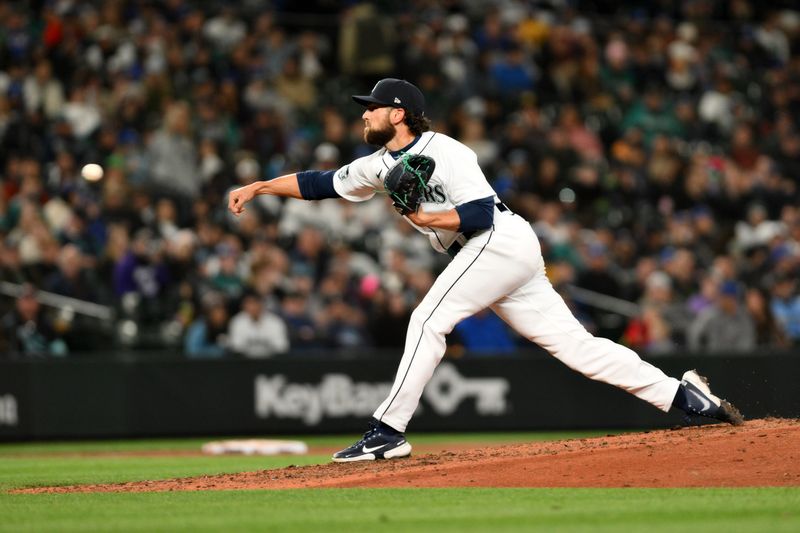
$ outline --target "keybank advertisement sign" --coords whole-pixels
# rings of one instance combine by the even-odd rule
[[[396,357],[337,359],[309,356],[262,360],[118,360],[110,353],[102,358],[80,359],[0,361],[0,439],[109,438],[204,435],[275,435],[363,431],[365,422],[388,395],[397,367]],[[668,427],[682,423],[678,413],[667,414],[615,387],[590,380],[550,357],[505,357],[500,355],[443,362],[425,388],[417,415],[413,419],[412,431],[444,431],[597,428],[645,428]],[[800,390],[795,381],[800,372],[800,359],[793,351],[782,355],[766,353],[720,357],[697,354],[671,356],[657,361],[668,375],[676,375],[701,363],[704,370],[723,391],[746,391],[733,398],[749,418],[772,416],[800,417]],[[752,375],[765,376],[754,382]]]
[[[317,425],[326,418],[369,417],[390,392],[392,383],[388,382],[378,382],[356,381],[347,375],[339,373],[324,374],[317,383],[292,382],[285,374],[268,375],[259,373],[255,378],[255,413],[258,418],[296,419],[309,426]],[[428,408],[438,416],[449,416],[467,402],[474,406],[475,413],[480,416],[502,416],[508,412],[507,397],[511,387],[507,379],[499,377],[475,378],[463,376],[453,364],[443,363],[437,369],[424,391],[420,411]]]

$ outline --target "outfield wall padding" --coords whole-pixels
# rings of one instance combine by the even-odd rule
[[[151,360],[77,359],[0,362],[0,440],[199,435],[250,435],[361,432],[373,410],[388,393],[398,360],[391,358],[337,359],[322,357],[300,357],[268,360],[160,361]],[[588,380],[549,357],[497,357],[443,361],[426,390],[408,431],[521,430],[600,428],[663,428],[682,423],[682,416],[674,412],[667,414],[614,387]],[[800,356],[792,353],[743,355],[734,357],[675,356],[651,360],[670,375],[680,376],[684,370],[696,367],[711,379],[713,390],[733,401],[750,419],[768,416],[800,417]]]

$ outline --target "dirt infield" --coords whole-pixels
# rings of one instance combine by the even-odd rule
[[[800,486],[800,421],[783,419],[750,420],[740,427],[721,425],[683,428],[606,437],[468,449],[416,455],[408,459],[344,464],[331,464],[202,477],[114,484],[32,488],[15,491],[21,493],[120,492],[305,488],[329,487],[726,487],[749,486]]]

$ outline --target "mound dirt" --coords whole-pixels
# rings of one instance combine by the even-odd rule
[[[19,493],[118,492],[356,487],[716,487],[800,485],[800,421],[793,419],[763,419],[748,421],[743,426],[712,425],[603,437],[489,447],[416,455],[408,459],[308,466],[190,478],[110,484],[29,488],[15,491]]]

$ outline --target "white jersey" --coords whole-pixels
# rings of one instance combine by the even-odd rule
[[[421,205],[423,210],[430,213],[450,210],[465,203],[491,196],[498,202],[497,196],[478,165],[476,154],[469,148],[456,140],[441,133],[426,132],[407,150],[408,154],[425,154],[436,162],[433,175],[429,181],[426,195]],[[354,202],[369,200],[377,193],[385,193],[384,180],[388,171],[396,162],[389,150],[382,148],[372,154],[358,159],[336,171],[333,181],[334,188],[341,197]],[[417,230],[427,235],[434,249],[444,253],[457,239],[462,245],[466,239],[458,232],[436,228],[420,227],[404,217]]]

